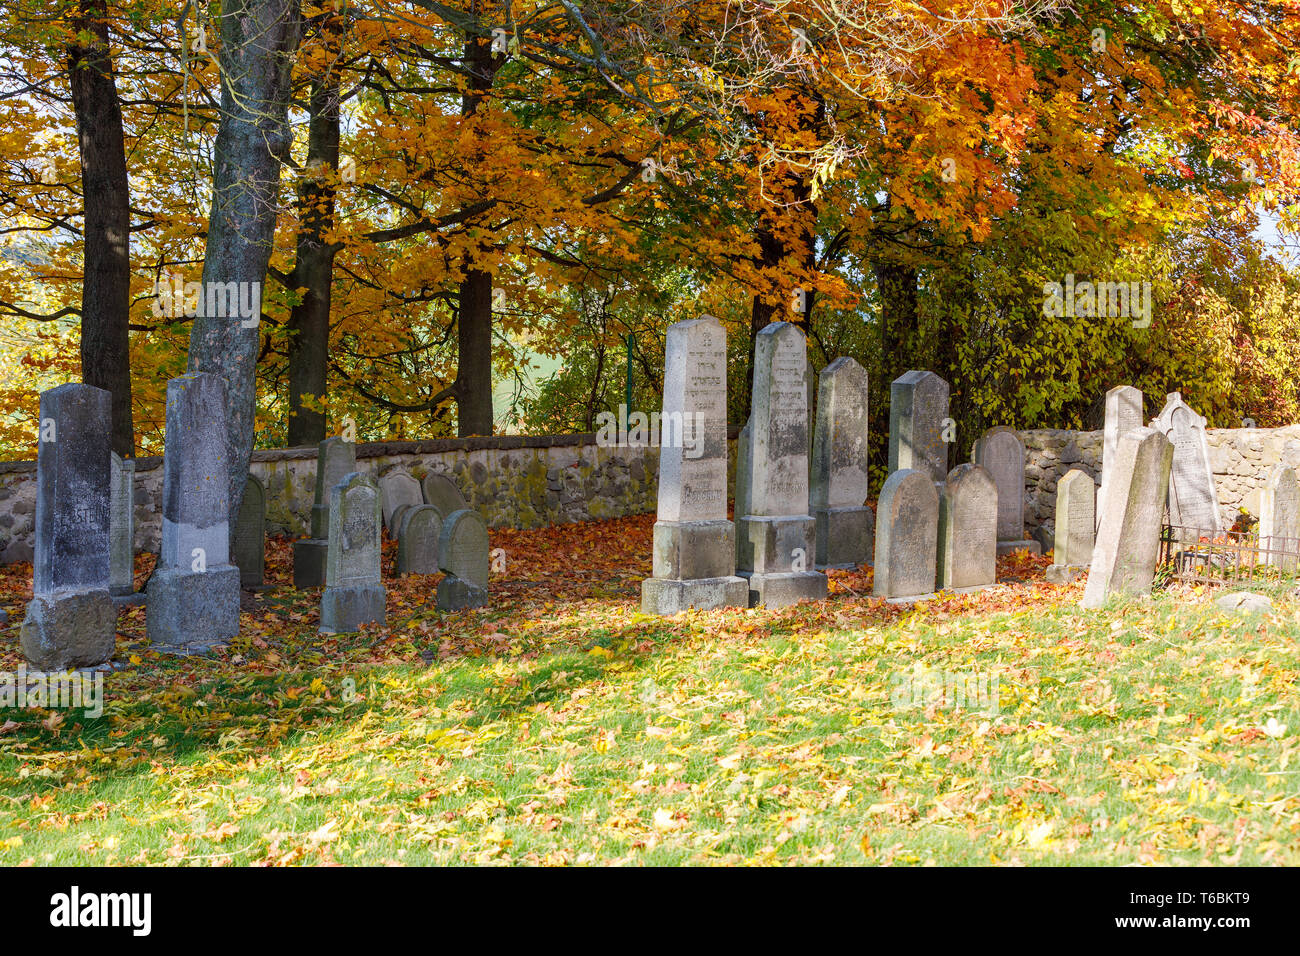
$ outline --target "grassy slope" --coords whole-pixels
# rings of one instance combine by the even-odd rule
[[[123,616],[120,657],[133,663],[107,679],[108,710],[99,721],[68,713],[60,724],[43,711],[10,711],[0,748],[0,863],[642,862],[1013,863],[1300,863],[1300,761],[1297,756],[1300,607],[1282,601],[1271,615],[1218,612],[1203,594],[1168,595],[1087,615],[1077,608],[1078,590],[1043,585],[1031,562],[1003,564],[1004,576],[1024,579],[976,597],[936,601],[912,611],[868,601],[869,576],[836,574],[831,602],[777,611],[719,611],[665,621],[635,614],[635,594],[649,554],[649,517],[534,532],[493,533],[508,559],[491,610],[450,616],[422,609],[434,579],[408,579],[390,588],[390,627],[335,639],[316,636],[314,593],[270,592],[245,614],[242,638],[219,660],[180,660],[133,645],[143,636],[143,608]],[[933,672],[997,674],[1001,712],[978,713],[951,706],[907,706],[898,693],[917,663]],[[25,569],[4,569],[0,585],[13,622],[21,618]],[[4,668],[17,668],[17,627],[3,631]],[[288,580],[287,548],[279,542],[270,556],[276,577]]]

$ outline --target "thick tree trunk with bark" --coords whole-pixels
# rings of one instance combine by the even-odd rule
[[[290,288],[305,288],[300,302],[293,307],[289,321],[290,342],[288,356],[289,398],[288,442],[292,446],[317,444],[326,437],[326,416],[318,407],[326,396],[332,277],[335,248],[324,238],[334,219],[335,191],[332,177],[339,164],[339,89],[336,81],[314,84],[310,104],[307,170],[298,190],[299,228],[294,269],[291,275]]]
[[[459,436],[491,435],[493,430],[492,385],[492,274],[475,267],[471,258],[459,287],[459,310],[457,320],[458,346],[458,367],[455,387]],[[462,98],[462,116],[467,120],[475,114],[491,87],[505,57],[492,54],[489,38],[468,35],[465,46],[465,60],[469,73],[467,88]]]
[[[243,495],[253,443],[260,292],[265,282],[275,231],[281,163],[289,156],[290,140],[287,117],[292,59],[299,38],[300,22],[297,0],[227,0],[220,13],[221,122],[216,142],[213,193],[202,280],[205,300],[236,282],[246,296],[256,288],[258,316],[203,315],[195,319],[190,336],[189,369],[217,374],[225,380],[228,408],[212,412],[225,415],[228,438],[231,529]]]
[[[106,0],[82,0],[71,24],[87,45],[78,42],[68,47],[68,65],[81,162],[84,210],[84,275],[82,291],[80,351],[83,382],[106,390],[111,394],[112,449],[124,458],[134,454],[134,443],[128,325],[130,297],[129,219],[130,200],[121,111],[110,57]]]

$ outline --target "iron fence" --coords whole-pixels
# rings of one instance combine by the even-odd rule
[[[1159,568],[1178,581],[1218,585],[1238,583],[1289,580],[1295,577],[1300,566],[1300,538],[1274,535],[1262,536],[1255,531],[1226,531],[1177,525],[1164,525],[1162,529]]]

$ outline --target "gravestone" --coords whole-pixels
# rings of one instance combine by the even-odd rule
[[[743,466],[745,489],[737,494],[746,504],[745,514],[736,513],[737,575],[748,580],[749,604],[778,608],[806,599],[823,600],[827,594],[827,576],[813,569],[815,557],[815,525],[809,506],[808,367],[804,334],[789,322],[773,322],[761,330],[755,338],[754,374],[749,433]]]
[[[1005,426],[996,426],[985,431],[975,445],[973,460],[989,472],[997,487],[997,553],[1002,554],[1022,549],[1038,555],[1042,549],[1036,540],[1026,539],[1024,531],[1025,459],[1024,444],[1015,430]]]
[[[396,562],[397,574],[431,574],[439,572],[438,547],[442,523],[442,516],[434,505],[420,505],[402,507],[398,523],[398,544]]]
[[[424,504],[420,482],[408,472],[399,468],[390,469],[380,476],[378,483],[381,495],[384,526],[388,529],[391,538],[397,535],[396,512],[399,508]]]
[[[1046,569],[1045,576],[1050,583],[1066,584],[1082,576],[1090,562],[1095,544],[1096,520],[1095,516],[1096,486],[1092,476],[1079,469],[1072,469],[1058,482],[1054,522],[1053,564]]]
[[[816,567],[821,568],[856,568],[870,559],[874,529],[874,514],[865,504],[869,491],[868,458],[868,381],[866,372],[853,358],[839,357],[826,367],[820,377],[814,436],[810,496],[815,525]]]
[[[1097,518],[1099,522],[1103,511],[1108,478],[1117,453],[1120,438],[1129,431],[1143,426],[1143,409],[1144,397],[1142,391],[1132,386],[1117,386],[1106,393],[1104,403],[1103,453],[1101,483],[1096,506]]]
[[[112,452],[111,456],[110,527],[110,593],[116,605],[136,604],[143,600],[144,596],[134,591],[134,488],[135,460],[131,458],[124,459]]]
[[[995,584],[1000,487],[987,469],[978,464],[968,463],[957,466],[949,473],[939,499],[936,580],[939,588],[959,592],[973,591]]]
[[[24,656],[36,669],[53,670],[98,665],[113,657],[117,611],[110,594],[111,482],[111,434],[110,393],[84,384],[66,384],[40,394],[32,600],[28,604],[19,639]]]
[[[294,560],[294,588],[318,587],[325,583],[328,545],[329,513],[332,489],[347,475],[356,471],[356,445],[337,435],[321,442],[318,447],[314,502],[311,514],[311,534],[309,538],[295,541],[293,546]]]
[[[1261,494],[1259,526],[1258,530],[1260,547],[1265,550],[1265,561],[1283,571],[1294,572],[1297,567],[1297,554],[1300,550],[1300,483],[1295,469],[1283,463],[1277,463],[1271,469]]]
[[[435,506],[444,517],[456,511],[470,508],[459,488],[451,478],[444,474],[429,472],[421,482],[424,503]]]
[[[249,474],[237,518],[233,541],[233,561],[240,570],[241,586],[248,589],[259,588],[264,585],[265,553],[265,525],[266,493],[264,484],[256,476]]]
[[[438,544],[439,565],[446,575],[439,583],[436,596],[436,607],[441,610],[457,610],[486,606],[488,599],[488,581],[490,569],[490,551],[486,524],[478,513],[468,508],[451,513],[443,522]]]
[[[891,473],[882,488],[878,501],[875,541],[873,594],[893,602],[921,600],[933,596],[936,581],[939,501],[935,486],[928,471],[905,469]]]
[[[369,622],[385,623],[386,617],[386,592],[381,580],[381,504],[379,488],[373,478],[360,472],[351,472],[331,489],[326,584],[321,599],[319,631],[323,633],[344,633],[356,631]]]
[[[948,444],[945,440],[945,422],[949,416],[949,384],[934,372],[910,370],[891,383],[890,423],[888,468],[890,473],[907,469],[919,470],[928,474],[932,482],[945,482],[948,471]]]
[[[239,631],[240,570],[230,563],[229,490],[227,471],[226,393],[223,380],[213,373],[191,373],[169,380],[167,393],[161,545],[158,561],[147,588],[146,631],[153,644],[185,652],[203,651],[235,636]]]
[[[727,515],[726,337],[720,321],[706,315],[700,319],[675,322],[667,331],[662,421],[691,421],[693,448],[685,448],[685,442],[661,441],[657,511],[653,532],[652,576],[642,582],[641,609],[646,614],[672,615],[691,607],[705,609],[727,606],[748,606],[749,585],[735,573],[735,531]]]
[[[747,497],[750,483],[746,464],[748,457],[750,426],[748,420],[741,429],[737,438],[734,499],[734,514],[738,517],[749,512],[749,504]]]
[[[1174,446],[1168,493],[1169,518],[1171,526],[1184,529],[1178,536],[1181,541],[1195,541],[1202,537],[1215,537],[1222,529],[1218,499],[1210,462],[1206,431],[1206,420],[1184,403],[1179,392],[1168,394],[1166,406],[1150,425],[1169,439]]]
[[[1113,594],[1150,594],[1160,543],[1160,533],[1174,447],[1162,433],[1150,428],[1136,428],[1123,435],[1113,457],[1109,489],[1103,507],[1082,603],[1085,608],[1099,608]]]

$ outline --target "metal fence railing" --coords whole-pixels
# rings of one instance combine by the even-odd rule
[[[1190,583],[1219,584],[1258,582],[1294,578],[1300,566],[1300,537],[1262,536],[1255,531],[1237,532],[1165,524],[1162,528],[1159,566],[1171,578]]]

